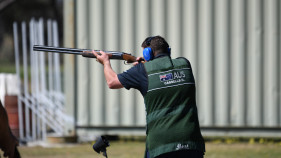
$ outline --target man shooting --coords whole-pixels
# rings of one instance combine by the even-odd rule
[[[186,59],[181,57],[172,60],[170,56],[171,50],[165,39],[160,36],[153,36],[145,39],[141,46],[143,47],[143,57],[146,61],[145,63],[139,62],[134,63],[135,66],[120,74],[116,74],[112,69],[108,55],[101,51],[99,56],[94,50],[93,53],[97,59],[95,59],[104,66],[104,76],[110,89],[117,89],[125,87],[127,89],[134,88],[139,90],[143,96],[147,115],[146,116],[146,132],[147,136],[146,141],[146,150],[145,157],[150,158],[181,158],[185,157],[199,158],[203,158],[205,150],[205,143],[200,131],[196,102],[195,91],[195,82],[192,71],[190,62]],[[141,61],[140,57],[136,60]]]

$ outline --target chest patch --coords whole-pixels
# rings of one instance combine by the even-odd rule
[[[175,69],[163,72],[155,73],[148,75],[149,79],[149,84],[148,91],[151,91],[159,89],[182,85],[185,84],[194,84],[194,81],[192,73],[190,68],[184,68],[180,69]]]

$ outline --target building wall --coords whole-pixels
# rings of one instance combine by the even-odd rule
[[[192,64],[197,87],[197,103],[201,127],[281,127],[281,57],[280,53],[281,5],[280,0],[153,0],[88,0],[74,1],[74,19],[75,33],[74,38],[75,42],[74,46],[80,48],[88,48],[106,50],[117,50],[130,53],[136,56],[142,56],[142,50],[140,45],[147,36],[160,35],[166,38],[172,50],[172,57],[185,56]],[[110,90],[106,85],[103,73],[103,67],[94,60],[76,56],[76,79],[73,83],[76,84],[77,126],[126,126],[130,127],[145,126],[145,112],[143,98],[137,90]],[[124,65],[122,61],[112,61],[112,67],[118,74],[132,66]],[[71,77],[65,76],[66,80]],[[74,92],[65,92],[69,94]]]

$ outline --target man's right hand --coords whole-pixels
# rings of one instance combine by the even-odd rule
[[[143,57],[137,57],[136,60],[137,61],[132,64],[135,66],[143,61],[145,61]]]

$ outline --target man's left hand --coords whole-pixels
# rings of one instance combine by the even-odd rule
[[[103,65],[107,62],[109,62],[109,58],[108,54],[104,53],[106,52],[100,51],[99,55],[96,51],[93,50],[92,52],[96,57],[96,61],[97,61]]]

